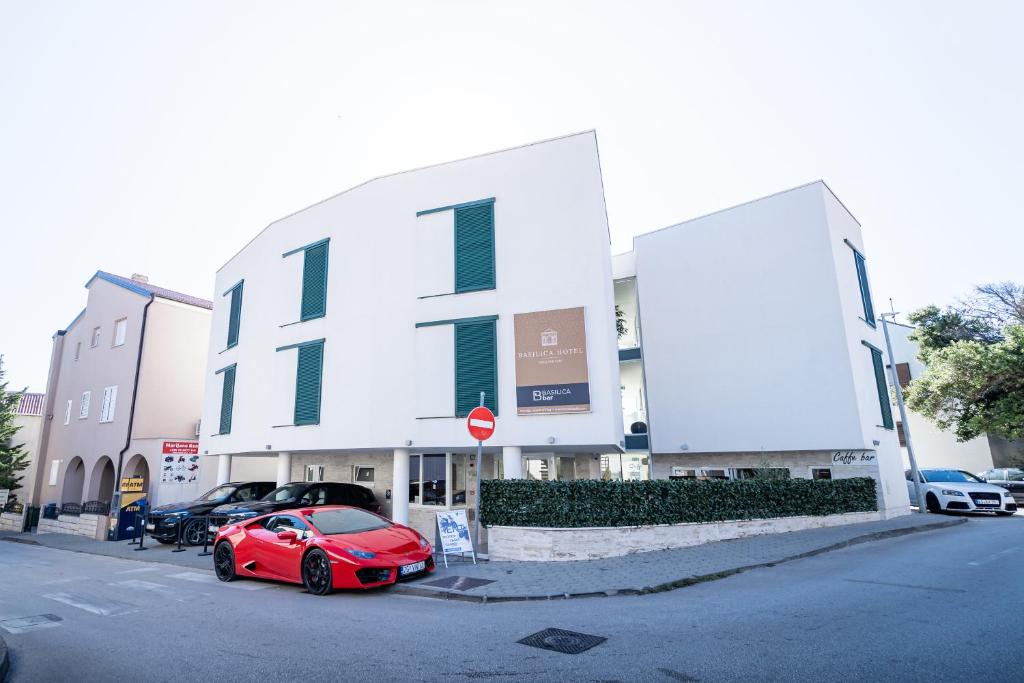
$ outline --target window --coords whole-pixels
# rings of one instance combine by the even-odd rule
[[[878,349],[865,341],[861,343],[867,346],[871,353],[879,402],[881,411],[882,421],[882,426],[887,429],[893,429],[894,425],[887,382],[885,378],[884,365],[882,358],[882,352]]]
[[[354,466],[354,473],[353,482],[374,482],[375,471],[373,467],[358,466]]]
[[[896,370],[897,378],[901,388],[905,388],[909,385],[911,378],[909,363],[896,363]]]
[[[303,256],[302,292],[300,306],[300,322],[323,317],[326,313],[326,302],[329,262],[329,238],[312,244],[284,253],[283,258],[302,252]]]
[[[305,468],[305,474],[304,481],[309,482],[320,482],[324,480],[324,466],[320,465],[307,465]]]
[[[320,417],[324,339],[311,341],[276,348],[278,352],[294,349],[298,352],[296,370],[295,397],[293,419],[293,425],[312,425],[319,424]]]
[[[98,327],[93,328],[91,341],[90,346],[94,348],[98,346],[101,333],[101,329],[102,328]]]
[[[89,407],[91,396],[91,391],[85,391],[82,395],[80,405],[79,419],[87,419],[89,412]]]
[[[814,480],[831,480],[832,478],[831,468],[811,468],[811,478]]]
[[[307,517],[324,535],[333,535],[355,533],[387,528],[392,526],[390,522],[370,513],[355,509],[344,509],[340,510],[331,510],[317,511]]]
[[[70,398],[67,402],[64,423],[67,426],[70,422],[73,402]]]
[[[466,504],[466,496],[468,476],[468,456],[464,454],[440,454],[410,455],[410,480],[409,503],[432,506],[460,506]],[[449,501],[449,483],[452,495]]]
[[[233,348],[238,342],[240,323],[240,314],[242,303],[243,290],[244,280],[239,282],[226,292],[224,296],[230,296],[228,328],[226,348]]]
[[[730,479],[790,479],[790,472],[789,468],[781,467],[758,467],[756,468],[733,468],[730,473]]]
[[[100,422],[112,422],[114,418],[117,394],[117,386],[109,386],[104,389],[103,401],[101,408]]]
[[[327,503],[327,486],[318,486],[316,487],[312,487],[305,491],[299,499],[299,505],[322,505]]]
[[[853,250],[863,309],[864,319],[870,326],[875,327],[876,325],[874,318],[873,306],[867,277],[865,259],[863,255],[855,249]]]
[[[219,429],[219,434],[228,434],[231,430],[233,411],[233,400],[235,387],[236,371],[236,365],[234,364],[220,370],[215,374],[223,374],[222,395]]]
[[[310,529],[307,525],[296,517],[289,515],[275,515],[262,522],[262,526],[269,531],[273,533],[278,533],[286,531],[295,531],[299,538],[305,538],[305,533]]]
[[[455,416],[464,417],[480,404],[480,393],[485,392],[485,405],[498,415],[497,398],[496,320],[455,323]]]
[[[482,200],[448,206],[417,212],[417,216],[449,211],[453,211],[454,281],[454,293],[461,293],[491,289],[495,287],[494,197]]]
[[[81,345],[81,341],[77,341],[76,344],[75,352],[74,356],[74,360],[78,361],[80,357]]]
[[[116,321],[114,325],[114,337],[112,346],[117,347],[125,344],[126,336],[127,320],[123,318]]]
[[[907,446],[906,437],[904,429],[903,422],[897,421],[895,425],[898,437],[899,444],[902,448]]]

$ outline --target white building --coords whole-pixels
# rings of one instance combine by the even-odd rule
[[[880,506],[888,516],[909,510],[881,365],[881,334],[872,323],[859,225],[821,182],[636,238],[633,252],[615,258],[613,267],[595,134],[589,132],[373,180],[272,223],[218,271],[200,449],[219,458],[218,481],[258,477],[276,469],[278,482],[319,479],[356,482],[372,487],[390,515],[429,534],[437,506],[474,505],[474,447],[463,418],[482,392],[498,416],[495,436],[486,443],[482,477],[566,479],[689,476],[742,476],[768,463],[795,477],[873,476],[880,481]],[[616,340],[616,305],[628,329]]]
[[[965,442],[958,441],[954,432],[941,430],[929,419],[918,413],[907,410],[907,420],[918,466],[924,468],[948,468],[965,470],[975,473],[980,473],[994,468],[1019,467],[1024,463],[1024,441],[1010,441],[994,435],[980,436]],[[909,336],[915,331],[914,327],[897,323],[888,325],[898,380],[903,387],[925,372],[926,367],[918,357],[918,346]],[[902,423],[896,422],[905,468],[910,467]],[[891,374],[886,374],[891,386]]]

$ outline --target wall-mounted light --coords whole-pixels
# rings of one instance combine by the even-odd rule
[[[411,440],[407,440],[404,442],[407,447],[412,445],[413,441]]]
[[[680,445],[680,449],[681,451],[685,451],[689,450],[689,445],[686,443],[684,443]]]
[[[553,436],[549,436],[547,440],[548,444],[555,444],[556,442],[556,438]]]
[[[266,446],[265,444],[265,449],[269,451],[270,450],[272,449],[272,445],[271,444],[267,444]]]
[[[873,445],[877,447],[878,446],[879,446],[881,442],[878,440],[873,440]]]

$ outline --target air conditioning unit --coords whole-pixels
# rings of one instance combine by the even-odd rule
[[[194,436],[198,437],[200,436],[201,426],[201,420],[195,424]]]

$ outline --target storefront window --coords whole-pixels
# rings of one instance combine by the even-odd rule
[[[649,479],[648,455],[636,455],[628,453],[621,455],[621,460],[622,476],[624,480],[637,481],[645,480]]]
[[[452,495],[451,505],[456,506],[466,505],[467,500],[468,457],[464,454],[452,454],[450,457],[450,476]]]
[[[559,481],[567,481],[576,479],[575,465],[576,464],[574,455],[566,457],[555,457],[556,472],[556,476]]]
[[[528,480],[547,481],[551,478],[549,468],[547,457],[524,457],[523,462],[523,472],[524,478]]]
[[[619,481],[622,479],[621,456],[618,454],[600,455],[600,479],[607,481]]]
[[[464,454],[445,454],[421,454],[410,455],[410,473],[409,502],[413,504],[437,506],[466,505],[466,486],[468,478],[468,456]],[[454,501],[448,501],[449,483],[451,483]]]

